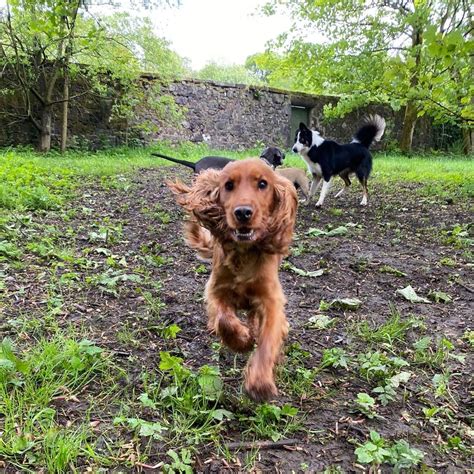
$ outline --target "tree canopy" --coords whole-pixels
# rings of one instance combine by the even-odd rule
[[[341,99],[335,106],[326,110],[327,115],[342,115],[356,107],[370,103],[390,104],[395,110],[405,107],[405,118],[401,147],[406,151],[410,149],[413,130],[418,117],[428,114],[436,121],[454,123],[467,129],[472,127],[474,119],[472,58],[473,52],[472,19],[470,3],[466,0],[298,0],[271,0],[264,8],[265,13],[270,15],[283,8],[295,21],[292,30],[281,35],[271,44],[269,52],[254,57],[254,64],[264,72],[270,84],[277,85],[288,84],[293,88],[309,92],[338,95]],[[318,38],[307,40],[317,32]]]
[[[173,117],[173,103],[166,97],[157,101],[157,94],[150,91],[146,94],[137,85],[140,72],[146,67],[155,73],[158,87],[181,73],[185,67],[179,57],[171,51],[166,41],[154,35],[149,21],[129,18],[125,13],[104,17],[89,14],[88,8],[91,2],[80,0],[9,0],[3,9],[0,21],[0,64],[7,73],[3,75],[2,94],[20,94],[20,106],[12,120],[29,120],[39,132],[38,148],[43,151],[49,151],[51,144],[53,109],[63,103],[63,133],[67,132],[67,107],[72,100],[87,93],[101,94],[115,100],[114,112],[126,116],[133,116],[133,107],[142,100],[150,98],[157,113],[165,117]],[[83,90],[77,95],[69,95],[68,81],[81,82]],[[65,84],[61,90],[59,83]]]

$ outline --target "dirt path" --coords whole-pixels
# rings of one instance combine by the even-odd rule
[[[346,472],[359,471],[354,453],[356,444],[365,442],[372,428],[389,441],[404,439],[425,453],[423,462],[437,472],[460,472],[468,469],[469,430],[468,426],[472,349],[464,336],[467,330],[473,330],[473,281],[466,240],[448,233],[458,224],[466,224],[469,202],[448,203],[433,196],[421,198],[416,186],[403,185],[386,189],[374,183],[368,208],[358,207],[359,190],[355,188],[338,201],[330,194],[323,210],[300,206],[293,254],[282,267],[281,278],[288,299],[287,316],[290,323],[286,369],[280,375],[280,401],[298,408],[303,429],[287,436],[299,440],[296,445],[281,449],[262,450],[254,456],[253,466],[266,472],[322,471],[329,466],[338,466]],[[206,363],[215,364],[214,338],[206,333],[202,297],[208,271],[183,244],[180,230],[183,216],[163,182],[166,177],[191,178],[187,170],[168,168],[161,170],[142,170],[118,189],[104,190],[101,185],[87,186],[81,198],[60,216],[53,213],[35,217],[38,235],[54,234],[55,242],[73,250],[87,262],[52,266],[55,260],[31,254],[24,269],[9,270],[6,282],[9,293],[16,296],[6,303],[6,320],[18,322],[3,327],[15,336],[19,322],[44,311],[51,290],[49,278],[54,273],[61,290],[62,305],[56,319],[62,327],[73,324],[98,344],[112,351],[119,365],[128,372],[130,386],[140,387],[142,372],[156,370],[158,351],[169,350],[183,358],[187,366],[197,368]],[[409,379],[386,406],[377,403],[377,416],[371,419],[354,410],[354,400],[361,391],[372,395],[378,381],[360,373],[360,354],[377,351],[408,360]],[[225,408],[233,412],[241,396],[240,370],[247,359],[220,351],[219,365],[225,381]],[[199,451],[195,469],[208,472],[236,472],[244,469],[247,453],[241,452],[233,464],[218,457],[213,446],[205,446]],[[349,369],[328,367],[320,371],[306,389],[302,388],[309,370],[320,365],[324,349],[341,348],[354,364]],[[422,298],[436,291],[448,294],[452,302],[411,303],[395,293],[410,284]],[[395,315],[408,324],[399,337],[374,340],[377,328]],[[321,301],[328,303],[339,298],[358,298],[362,303],[354,312],[334,305],[319,311]],[[413,344],[424,337],[430,337],[432,359],[422,361]],[[239,441],[242,427],[237,420],[229,422],[223,436],[225,442]],[[437,395],[432,376],[449,372],[449,391]],[[176,339],[163,339],[159,328],[175,322],[181,329]],[[335,235],[307,235],[310,228],[328,231],[340,228]],[[435,361],[435,355],[443,336],[453,345],[445,348]],[[442,407],[437,416],[428,419],[422,408]],[[322,276],[312,277],[300,274],[324,269]],[[115,276],[125,274],[141,275],[141,281]],[[458,436],[462,445],[448,442]],[[310,317],[320,317],[311,328]],[[235,363],[239,370],[228,373]]]

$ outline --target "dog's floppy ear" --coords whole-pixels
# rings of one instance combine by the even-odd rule
[[[285,178],[275,174],[274,189],[274,200],[271,214],[267,223],[268,233],[265,239],[265,246],[267,251],[284,255],[288,254],[288,249],[292,239],[296,217],[297,203],[298,203],[296,190],[292,182]]]
[[[300,122],[299,127],[300,130],[309,130],[307,126],[302,122]]]
[[[212,232],[217,230],[222,227],[225,215],[224,211],[219,201],[220,170],[209,169],[196,176],[191,187],[188,186],[179,181],[171,182],[166,183],[176,197],[177,203],[192,214],[201,225]]]

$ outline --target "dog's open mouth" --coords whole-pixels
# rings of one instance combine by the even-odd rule
[[[233,233],[236,240],[241,241],[252,241],[255,237],[255,231],[252,229],[246,227],[242,227],[234,230]]]

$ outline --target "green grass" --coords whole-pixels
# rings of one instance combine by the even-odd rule
[[[173,147],[166,144],[158,144],[151,147],[130,149],[124,148],[111,149],[95,152],[70,151],[63,155],[53,152],[45,156],[28,149],[6,149],[0,156],[0,208],[13,209],[53,209],[59,207],[84,178],[101,177],[104,185],[115,186],[128,186],[124,176],[140,168],[152,168],[172,165],[172,163],[151,155],[151,151],[159,151],[168,155],[194,161],[206,155],[221,155],[236,158],[258,156],[260,149],[255,149],[239,152],[210,149],[203,144],[197,145],[186,143]],[[406,156],[391,154],[377,154],[374,161],[374,181],[386,184],[396,182],[421,184],[424,192],[430,195],[452,193],[474,195],[474,161],[466,157],[451,155]],[[286,166],[306,169],[303,160],[297,155],[288,151],[285,161]]]
[[[408,156],[397,154],[374,153],[373,172],[372,181],[391,185],[395,182],[421,184],[423,193],[431,195],[444,194],[453,191],[460,194],[474,196],[474,160],[470,157],[449,154],[423,155]],[[297,154],[287,153],[284,166],[305,168],[303,161]]]
[[[36,472],[42,468],[51,473],[68,472],[86,447],[90,430],[85,419],[75,420],[65,427],[60,419],[63,413],[54,405],[54,400],[74,398],[87,384],[99,384],[111,367],[109,359],[103,356],[103,350],[87,340],[79,341],[64,334],[58,333],[50,340],[43,339],[31,344],[27,350],[21,352],[6,338],[0,345],[0,433],[0,458],[6,459],[24,472]]]
[[[45,156],[28,149],[7,149],[0,153],[0,208],[13,209],[21,208],[30,210],[58,208],[84,178],[101,178],[104,186],[127,186],[124,176],[140,168],[150,168],[174,165],[173,163],[151,155],[152,151],[159,151],[170,156],[195,161],[205,155],[216,154],[237,158],[259,155],[259,150],[241,152],[215,151],[201,145],[186,144],[174,148],[164,145],[142,148],[123,148],[111,149],[95,152],[70,151],[62,155],[53,151]]]

